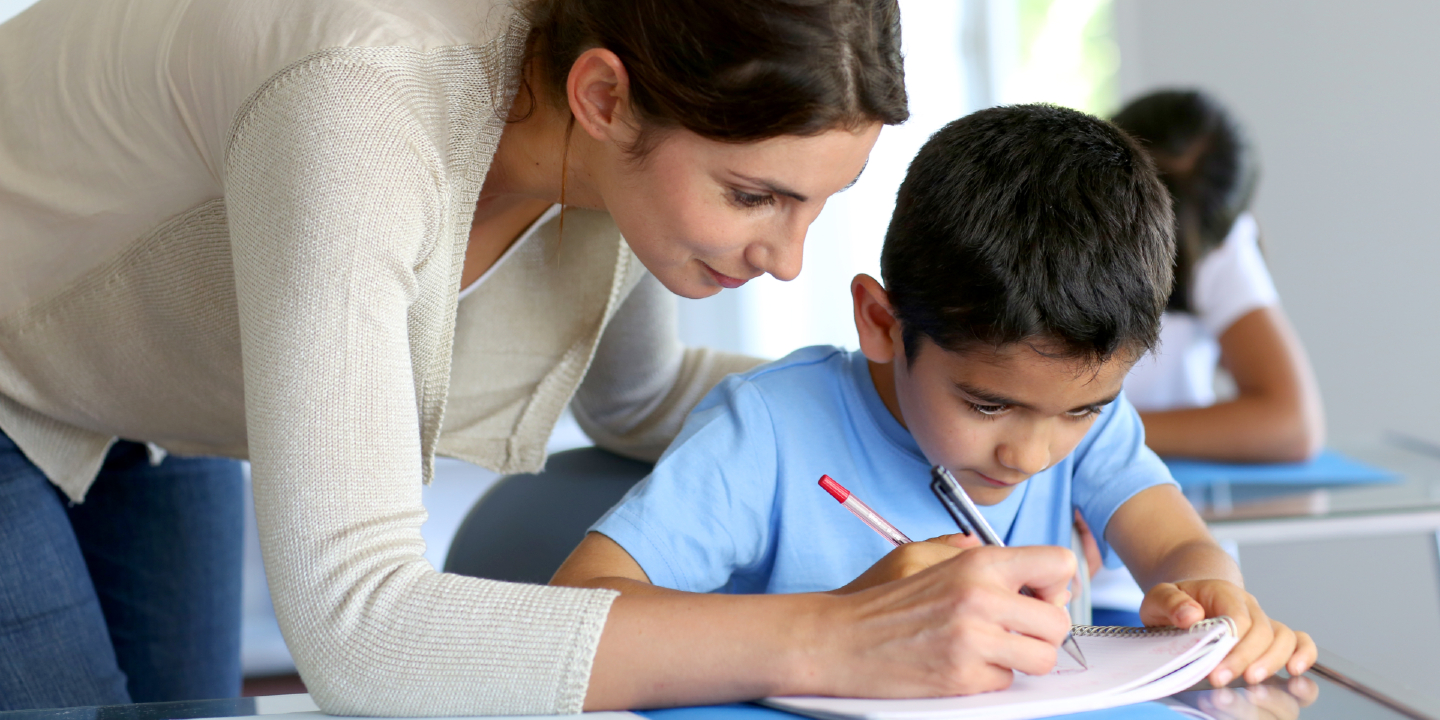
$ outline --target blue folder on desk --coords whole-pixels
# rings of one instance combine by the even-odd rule
[[[1360,462],[1328,449],[1310,461],[1299,463],[1249,464],[1213,462],[1173,458],[1164,461],[1183,489],[1204,487],[1222,483],[1243,485],[1323,486],[1396,482],[1401,478],[1396,473]]]

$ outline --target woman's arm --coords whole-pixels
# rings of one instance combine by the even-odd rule
[[[582,708],[594,657],[615,592],[497,582],[436,572],[424,556],[422,490],[426,401],[436,392],[427,345],[444,342],[447,289],[453,287],[450,232],[464,232],[465,224],[454,223],[443,153],[429,131],[436,90],[399,56],[322,54],[279,75],[251,101],[237,125],[227,158],[226,196],[239,316],[249,449],[260,540],[280,628],[311,694],[322,709],[336,715],[404,716],[574,713]]]
[[[1252,310],[1235,321],[1220,335],[1221,363],[1234,378],[1238,394],[1233,400],[1202,408],[1141,413],[1146,433],[1146,444],[1160,455],[1242,462],[1299,462],[1310,458],[1323,446],[1324,422],[1319,391],[1304,350],[1280,307],[1273,305]]]
[[[592,672],[585,710],[597,710],[729,702],[772,695],[808,694],[874,697],[911,697],[965,694],[1001,689],[1010,685],[1013,669],[1040,675],[1054,667],[1056,647],[1070,626],[1061,604],[1075,563],[1069,552],[1052,547],[974,549],[911,577],[850,594],[720,595],[687,593],[651,586],[637,564],[614,542],[593,532],[581,547],[589,550],[587,563],[568,563],[572,577],[562,568],[556,583],[599,572],[615,572],[611,577],[587,577],[582,584],[621,591],[610,612]],[[1025,597],[1017,591],[1027,584],[1044,600]]]
[[[647,271],[607,325],[588,372],[570,407],[581,427],[598,446],[619,454],[651,462],[656,460],[679,431],[684,419],[705,394],[728,374],[747,371],[763,362],[759,359],[702,348],[686,348],[678,338],[676,298]]]
[[[1142,490],[1116,510],[1106,527],[1105,535],[1147,594],[1141,608],[1141,620],[1146,624],[1188,627],[1205,618],[1226,615],[1235,620],[1241,640],[1210,676],[1211,681],[1220,686],[1243,674],[1247,682],[1256,683],[1285,667],[1293,676],[1305,671],[1316,659],[1317,649],[1308,635],[1267,617],[1256,598],[1244,589],[1243,578],[1235,561],[1215,542],[1205,525],[1176,486],[1166,484]]]

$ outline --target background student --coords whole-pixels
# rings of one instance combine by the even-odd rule
[[[1160,344],[1150,356],[1139,361],[1125,382],[1126,394],[1141,413],[1148,445],[1161,455],[1241,462],[1297,462],[1315,455],[1324,441],[1324,421],[1319,391],[1304,350],[1285,315],[1261,251],[1259,226],[1250,208],[1259,178],[1257,153],[1237,121],[1214,97],[1197,90],[1161,90],[1132,100],[1112,120],[1139,140],[1150,152],[1173,199],[1176,219],[1177,258],[1175,282],[1164,316]],[[1217,403],[1214,382],[1217,366],[1225,369],[1234,380],[1236,397]]]

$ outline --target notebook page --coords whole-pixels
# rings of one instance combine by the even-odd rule
[[[1107,629],[1077,629],[1076,638],[1091,667],[1085,670],[1062,652],[1054,672],[1040,677],[1017,673],[1011,687],[1003,691],[963,697],[887,700],[812,697],[770,698],[764,703],[790,711],[825,718],[868,718],[876,720],[936,720],[940,718],[1022,718],[1108,707],[1162,697],[1188,688],[1214,668],[1236,642],[1232,621],[1223,617],[1198,623],[1190,632],[1179,631],[1141,635],[1104,635]]]

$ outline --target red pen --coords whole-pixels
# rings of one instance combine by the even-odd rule
[[[827,475],[822,475],[818,484],[862,521],[894,545],[898,546],[912,542],[908,537],[876,513],[837,482]]]

